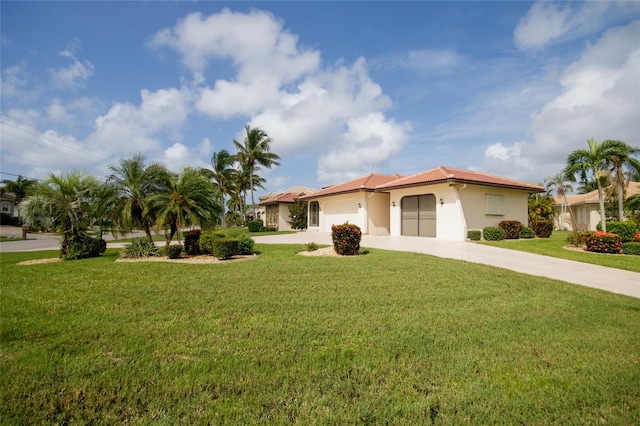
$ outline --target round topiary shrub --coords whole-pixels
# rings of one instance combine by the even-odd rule
[[[261,228],[263,227],[263,223],[262,220],[251,220],[253,221],[248,221],[247,225],[249,232],[260,232]]]
[[[482,231],[480,230],[468,230],[467,237],[470,241],[480,241],[482,237]]]
[[[485,241],[500,241],[505,239],[505,237],[506,233],[504,229],[493,227],[485,227],[483,230],[483,236]]]
[[[332,239],[335,251],[340,255],[354,255],[358,254],[360,247],[361,235],[361,230],[358,226],[347,222],[341,225],[332,225]]]
[[[168,257],[170,259],[179,259],[182,253],[182,246],[178,245],[171,245],[165,247],[165,253]]]
[[[239,240],[234,238],[220,238],[214,240],[213,247],[213,255],[217,258],[221,260],[228,259],[238,254],[238,246]]]
[[[535,238],[535,233],[532,228],[528,227],[522,227],[521,231],[519,233],[519,238],[524,239],[530,239]]]
[[[531,227],[534,231],[536,236],[539,238],[548,238],[551,236],[553,229],[553,223],[550,221],[536,221],[531,223]]]
[[[507,220],[499,222],[498,227],[505,230],[505,239],[518,239],[523,226],[521,222],[513,220]]]

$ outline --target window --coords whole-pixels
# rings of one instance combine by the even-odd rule
[[[486,194],[485,198],[486,200],[486,215],[496,215],[500,216],[505,214],[504,205],[504,196],[498,195]]]
[[[319,226],[319,203],[315,201],[309,203],[309,224],[308,224],[311,228],[311,226],[315,227]]]

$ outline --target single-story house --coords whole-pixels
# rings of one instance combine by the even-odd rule
[[[555,223],[556,229],[577,230],[588,230],[595,231],[601,220],[599,205],[599,200],[598,191],[595,190],[585,194],[566,195],[566,201],[564,197],[555,197],[555,210],[556,208]],[[640,193],[640,182],[628,182],[626,190],[626,197],[628,198]],[[609,203],[606,199],[606,194],[607,190],[605,190],[605,203]]]
[[[496,226],[503,220],[518,220],[524,224],[528,223],[528,193],[545,192],[541,186],[483,173],[446,167],[438,167],[408,177],[371,174],[354,180],[325,188],[315,193],[300,198],[309,201],[309,230],[331,232],[331,225],[347,222],[358,225],[365,234],[376,235],[436,237],[442,240],[466,241],[468,230]]]
[[[8,215],[13,218],[18,216],[18,210],[15,201],[15,196],[11,193],[2,193],[0,196],[0,212]]]
[[[316,191],[315,189],[301,186],[295,186],[283,192],[274,192],[268,193],[260,197],[260,203],[258,207],[261,210],[255,209],[260,213],[257,217],[263,220],[264,226],[274,228],[280,231],[293,230],[289,223],[290,213],[289,207],[295,202],[295,200],[303,195],[312,193]]]

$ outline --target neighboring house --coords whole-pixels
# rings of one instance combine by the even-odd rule
[[[303,195],[312,193],[316,191],[315,189],[301,186],[295,186],[283,192],[270,192],[260,197],[260,203],[256,211],[259,213],[258,216],[263,222],[265,227],[272,227],[279,231],[292,230],[289,220],[290,211],[289,208],[295,201],[295,200]]]
[[[599,200],[598,191],[595,190],[585,194],[567,195],[565,201],[564,197],[554,197],[556,213],[554,220],[556,229],[577,230],[588,230],[595,231],[601,220],[599,208]],[[640,193],[640,182],[629,182],[625,192],[627,198]],[[605,188],[605,199],[607,190]],[[610,203],[605,200],[606,204]],[[615,202],[617,207],[617,199]]]
[[[319,192],[301,197],[309,202],[309,228],[324,232],[331,232],[331,225],[348,221],[359,226],[365,234],[376,235],[436,237],[440,239],[460,241],[466,240],[467,230],[495,226],[502,220],[518,220],[524,224],[528,223],[528,193],[545,192],[543,187],[488,174],[446,167],[439,167],[406,177],[373,174],[351,181],[325,188]]]
[[[0,197],[0,212],[9,215],[13,218],[18,216],[18,210],[15,203],[15,196],[11,193],[2,193]]]

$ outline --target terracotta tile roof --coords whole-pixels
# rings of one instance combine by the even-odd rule
[[[373,192],[379,185],[396,180],[402,177],[401,175],[385,175],[372,173],[368,175],[346,182],[323,188],[319,191],[299,198],[303,199],[307,199],[339,194],[362,191],[368,191]]]
[[[598,190],[595,190],[585,194],[567,194],[566,198],[569,205],[594,204],[600,203],[599,202]],[[632,196],[640,193],[640,182],[628,182],[626,190],[626,197],[628,198]],[[556,205],[560,205],[565,204],[564,197],[558,197],[554,197]],[[605,189],[605,198],[607,197],[606,192],[609,189]]]
[[[379,185],[376,189],[382,191],[406,187],[426,185],[448,182],[477,184],[500,187],[525,190],[536,192],[544,192],[544,187],[484,173],[441,166],[387,183]]]
[[[263,206],[272,204],[285,203],[294,203],[296,198],[299,198],[300,196],[305,194],[305,192],[300,193],[296,192],[288,192],[284,193],[278,193],[277,195],[263,201],[258,205]]]

